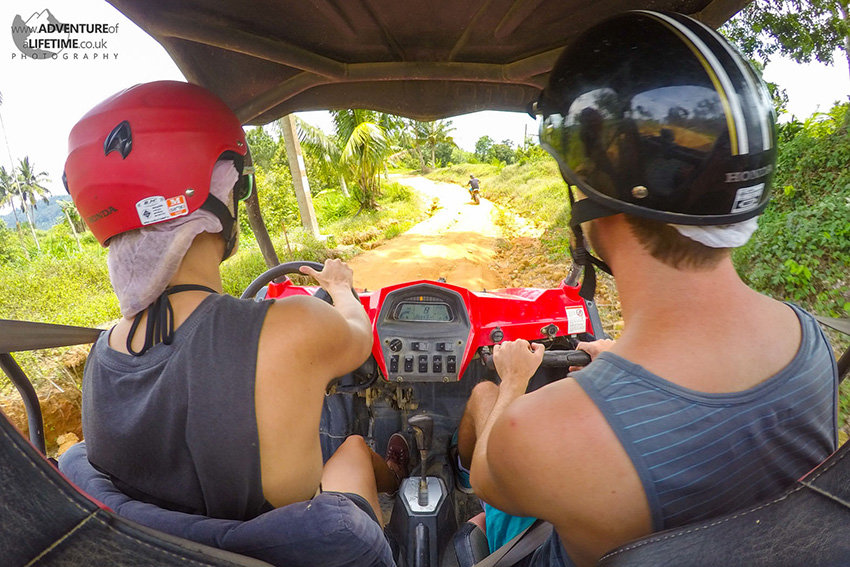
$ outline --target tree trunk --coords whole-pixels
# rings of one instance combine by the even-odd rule
[[[276,266],[280,263],[262,217],[256,191],[253,191],[251,195],[245,202],[248,220],[258,244],[267,266],[270,268]]]
[[[77,245],[80,252],[82,252],[82,248],[77,232],[76,228],[72,219],[70,215],[67,211],[63,210],[64,213],[72,231],[74,237]]]
[[[12,198],[10,200],[12,206],[13,214],[15,219],[16,229],[21,246],[28,261],[31,259],[23,237],[21,224],[18,217],[17,213],[17,209]]]
[[[24,200],[24,206],[30,225],[31,231],[37,247],[37,251],[40,253],[41,251],[39,242],[35,231],[34,220],[34,216],[32,212],[31,207]]]
[[[279,122],[283,136],[294,188],[303,226],[307,232],[319,240],[320,234],[314,210],[300,145],[298,139],[293,115],[289,114],[281,118]]]
[[[843,39],[845,57],[848,64],[848,72],[850,72],[850,36],[845,36]],[[837,5],[845,24],[850,24],[850,18],[848,18],[848,10],[846,5],[842,2],[838,2]]]

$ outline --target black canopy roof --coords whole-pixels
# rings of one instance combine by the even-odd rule
[[[632,9],[671,10],[691,15],[716,28],[746,4],[748,0],[240,0],[109,0],[117,8],[163,45],[188,80],[211,89],[233,108],[244,124],[264,124],[294,111],[348,108],[369,108],[429,120],[486,109],[522,111],[545,84],[547,76],[563,47],[586,27],[617,12]]]

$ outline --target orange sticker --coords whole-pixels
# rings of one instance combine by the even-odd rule
[[[182,216],[188,214],[188,208],[184,194],[178,196],[167,199],[168,216],[171,218]]]

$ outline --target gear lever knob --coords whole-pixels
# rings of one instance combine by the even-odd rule
[[[420,414],[412,416],[408,420],[408,424],[414,429],[416,441],[419,451],[429,451],[431,447],[433,432],[433,419],[430,415]]]
[[[421,466],[420,467],[421,473],[419,482],[418,499],[419,506],[427,506],[429,501],[427,482],[427,454],[430,449],[433,435],[433,419],[430,415],[420,414],[412,416],[408,420],[408,424],[414,431],[414,437],[420,453]]]

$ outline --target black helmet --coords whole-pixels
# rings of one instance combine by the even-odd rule
[[[574,206],[572,224],[620,212],[676,224],[707,225],[736,223],[761,214],[768,201],[776,154],[774,110],[765,85],[739,53],[715,31],[693,19],[679,14],[632,10],[591,27],[567,48],[556,64],[534,110],[544,117],[540,127],[540,144],[555,157],[566,180],[589,197]]]

